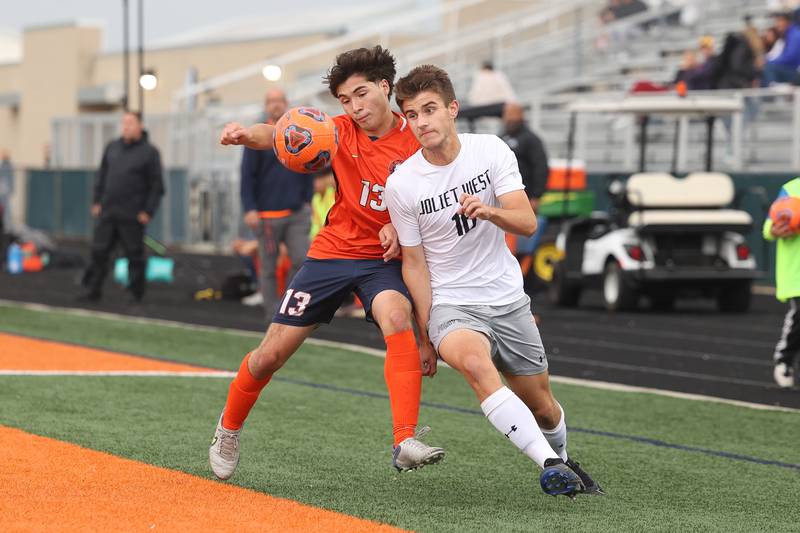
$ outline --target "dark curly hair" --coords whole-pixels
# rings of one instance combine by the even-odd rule
[[[456,99],[455,92],[451,81],[446,71],[434,65],[427,64],[416,67],[398,81],[396,87],[396,101],[401,110],[403,101],[413,98],[422,92],[429,91],[439,94],[446,106]]]
[[[338,99],[337,90],[347,79],[354,75],[361,75],[371,82],[377,83],[385,79],[389,85],[389,96],[391,96],[396,73],[395,60],[389,51],[378,45],[372,48],[358,48],[340,54],[336,57],[336,61],[323,79],[327,84],[332,95]]]

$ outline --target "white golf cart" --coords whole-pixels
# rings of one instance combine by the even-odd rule
[[[565,221],[556,239],[560,259],[554,266],[554,275],[549,290],[552,301],[563,306],[576,306],[583,290],[590,288],[600,288],[607,309],[611,311],[635,309],[641,296],[647,296],[655,309],[670,309],[678,296],[716,297],[718,308],[726,312],[745,312],[750,306],[752,281],[761,275],[744,237],[753,226],[752,216],[745,211],[730,207],[735,198],[733,180],[726,174],[712,172],[714,119],[719,116],[729,116],[741,110],[740,101],[722,98],[630,97],[618,102],[575,102],[569,107],[571,122],[568,152],[572,152],[576,113],[630,114],[639,118],[640,170],[625,181],[613,181],[608,188],[612,206],[609,213],[601,212]],[[663,117],[703,117],[706,124],[706,168],[704,172],[691,172],[683,179],[664,172],[646,172],[645,161],[648,122],[653,115]]]

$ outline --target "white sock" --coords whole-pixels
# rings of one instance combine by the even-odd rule
[[[524,403],[508,388],[504,386],[492,394],[481,403],[481,409],[495,428],[511,440],[514,445],[543,468],[545,460],[558,457],[548,443],[537,424],[533,415]]]
[[[561,413],[561,417],[559,422],[555,428],[548,430],[542,429],[542,433],[554,451],[556,451],[562,460],[566,461],[568,459],[567,450],[567,433],[563,408],[558,404],[557,404]]]

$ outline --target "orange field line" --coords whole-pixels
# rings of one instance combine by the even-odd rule
[[[2,333],[0,333],[0,370],[81,371],[160,371],[183,372],[215,372],[209,369],[186,364],[176,363],[79,346]]]
[[[237,487],[83,448],[76,445],[30,434],[16,429],[0,426],[0,448],[3,452],[3,467],[0,471],[0,484],[3,494],[0,500],[0,523],[5,531],[183,531],[228,530],[243,533],[254,531],[296,532],[305,531],[348,532],[385,532],[402,531],[393,527]]]

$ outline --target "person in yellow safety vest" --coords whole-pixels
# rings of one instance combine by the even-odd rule
[[[789,303],[789,309],[785,318],[781,336],[776,346],[773,358],[775,363],[774,378],[780,388],[791,388],[797,384],[797,374],[796,360],[800,350],[800,232],[783,222],[775,223],[768,216],[763,227],[763,237],[770,241],[777,241],[776,264],[776,296],[778,300]],[[777,199],[788,197],[800,198],[800,176],[786,183],[782,186]]]
[[[335,201],[335,180],[333,174],[330,172],[316,176],[314,182],[314,194],[311,201],[311,220],[310,239],[313,239],[324,225],[329,211]]]
[[[311,208],[312,214],[310,238],[313,239],[323,226],[325,225],[328,212],[334,203],[336,195],[335,179],[332,173],[328,173],[316,176],[314,183],[314,194],[311,201]],[[343,316],[350,317],[361,317],[365,316],[365,312],[361,303],[353,294],[352,301],[347,300],[336,312],[335,316],[339,317]]]

